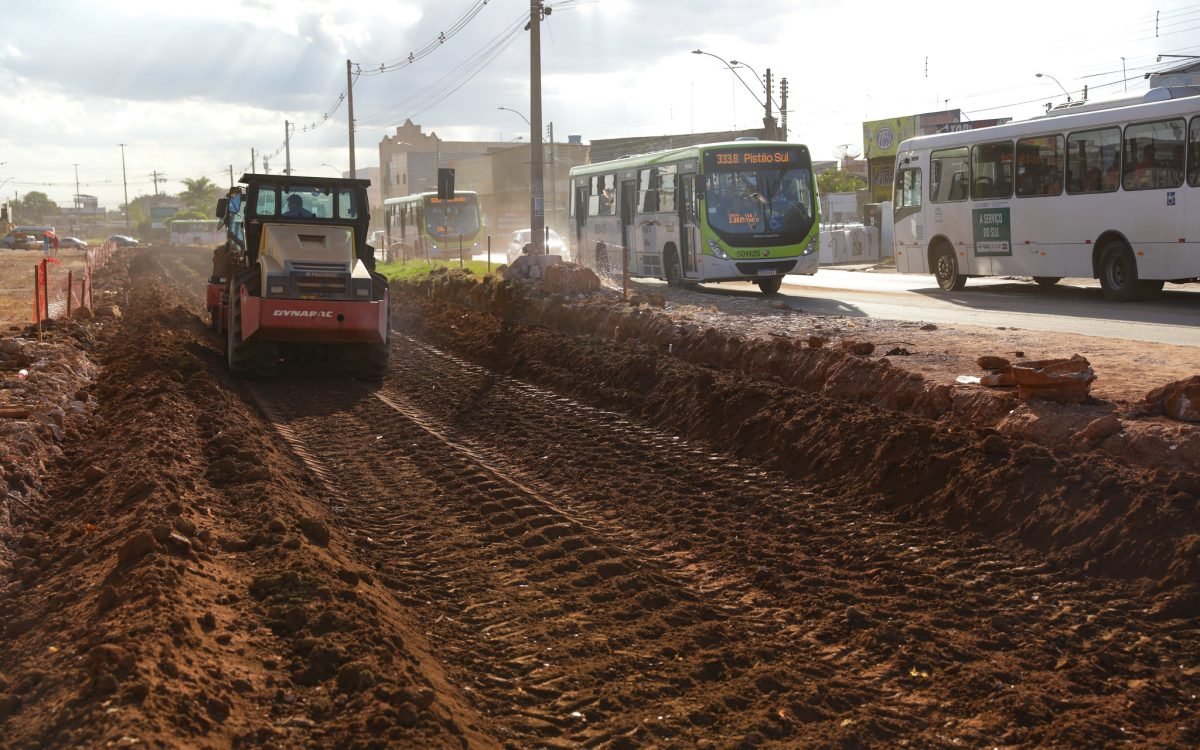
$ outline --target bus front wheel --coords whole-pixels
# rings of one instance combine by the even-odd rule
[[[1115,302],[1124,302],[1134,299],[1138,289],[1138,277],[1135,257],[1127,245],[1119,240],[1111,240],[1106,245],[1100,255],[1099,272],[1100,282],[1105,299]]]
[[[664,272],[668,285],[674,287],[681,287],[685,286],[683,272],[678,253],[674,248],[669,246],[664,253]]]
[[[776,276],[771,278],[761,279],[756,282],[762,293],[767,296],[771,296],[778,293],[782,284],[783,276]]]
[[[967,276],[960,274],[956,256],[952,248],[946,245],[939,245],[934,252],[932,265],[935,277],[939,287],[945,291],[958,291],[964,288]]]

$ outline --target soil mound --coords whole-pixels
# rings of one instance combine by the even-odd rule
[[[1099,442],[1121,438],[1096,426],[1091,441],[1042,445],[1004,425],[1018,409],[1047,420],[1072,408],[1049,402],[1021,402],[1013,395],[934,385],[885,361],[863,359],[841,348],[812,348],[807,341],[748,339],[730,332],[698,328],[604,294],[569,297],[454,270],[422,282],[393,285],[393,297],[402,322],[463,355],[605,407],[631,412],[662,426],[792,474],[855,488],[903,517],[974,531],[997,543],[1019,545],[1059,564],[1095,574],[1142,580],[1200,614],[1200,561],[1196,553],[1200,538],[1200,476],[1171,466],[1149,469],[1113,459],[1094,449]]]

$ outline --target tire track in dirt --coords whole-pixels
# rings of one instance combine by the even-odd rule
[[[411,340],[398,340],[387,386],[374,398],[365,388],[336,393],[311,383],[282,384],[270,398],[269,415],[344,488],[332,503],[365,558],[424,625],[449,669],[513,741],[555,745],[640,744],[686,738],[724,743],[765,738],[873,742],[916,736],[930,728],[966,742],[1033,742],[1072,734],[1083,744],[1127,736],[1121,728],[1179,708],[1189,681],[1178,674],[1122,716],[1107,716],[1089,696],[1103,690],[1109,668],[1119,663],[1136,668],[1144,640],[1153,636],[1169,653],[1181,648],[1179,635],[1127,623],[1120,613],[1141,605],[1118,586],[1072,581],[994,549],[868,512],[830,486],[806,487],[636,425],[620,415],[588,407],[484,370]],[[1161,680],[1172,676],[1151,658],[1144,669]],[[1088,650],[1096,633],[1104,637],[1103,660]]]

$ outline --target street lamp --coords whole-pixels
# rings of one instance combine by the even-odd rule
[[[691,53],[711,56],[720,61],[731,71],[764,110],[764,130],[769,138],[775,138],[774,118],[771,113],[771,99],[768,91],[768,99],[764,102],[739,74],[732,63],[717,55],[697,48]],[[750,66],[740,63],[744,66],[757,74]]]
[[[320,166],[328,167],[328,168],[332,169],[337,173],[339,177],[342,177],[342,173],[339,169],[334,166],[327,163],[321,163]]]
[[[524,120],[528,124],[526,125],[531,125],[529,119],[522,113],[520,111],[502,106],[499,106],[497,109],[511,112],[516,114]]]
[[[783,115],[783,107],[774,101],[773,97],[771,81],[771,71],[768,67],[767,74],[765,78],[757,73],[757,70],[747,63],[743,61],[731,60],[731,64],[735,66],[740,65],[749,69],[763,85],[767,101],[764,105],[766,113],[766,118],[763,123],[771,130],[770,136],[775,138],[775,118],[771,110],[772,104]],[[786,133],[783,138],[786,140]]]
[[[1063,91],[1067,97],[1067,101],[1070,102],[1071,100],[1071,96],[1069,92],[1056,78],[1051,75],[1047,74],[1040,73],[1036,73],[1035,76],[1040,78],[1043,77],[1049,78],[1049,79],[1054,81]]]
[[[730,70],[751,94],[759,105],[765,107],[765,103],[759,98],[757,94],[745,81],[736,70],[730,62],[715,54],[699,49],[694,49],[691,54],[707,55],[719,60]]]

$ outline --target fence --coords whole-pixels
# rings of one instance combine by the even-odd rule
[[[61,318],[70,319],[78,308],[94,309],[93,288],[94,271],[107,263],[117,246],[111,242],[106,242],[99,248],[89,248],[84,253],[82,266],[77,276],[75,267],[65,268],[70,264],[57,257],[45,256],[36,264],[34,272],[33,307],[33,320],[40,340],[43,322]]]

